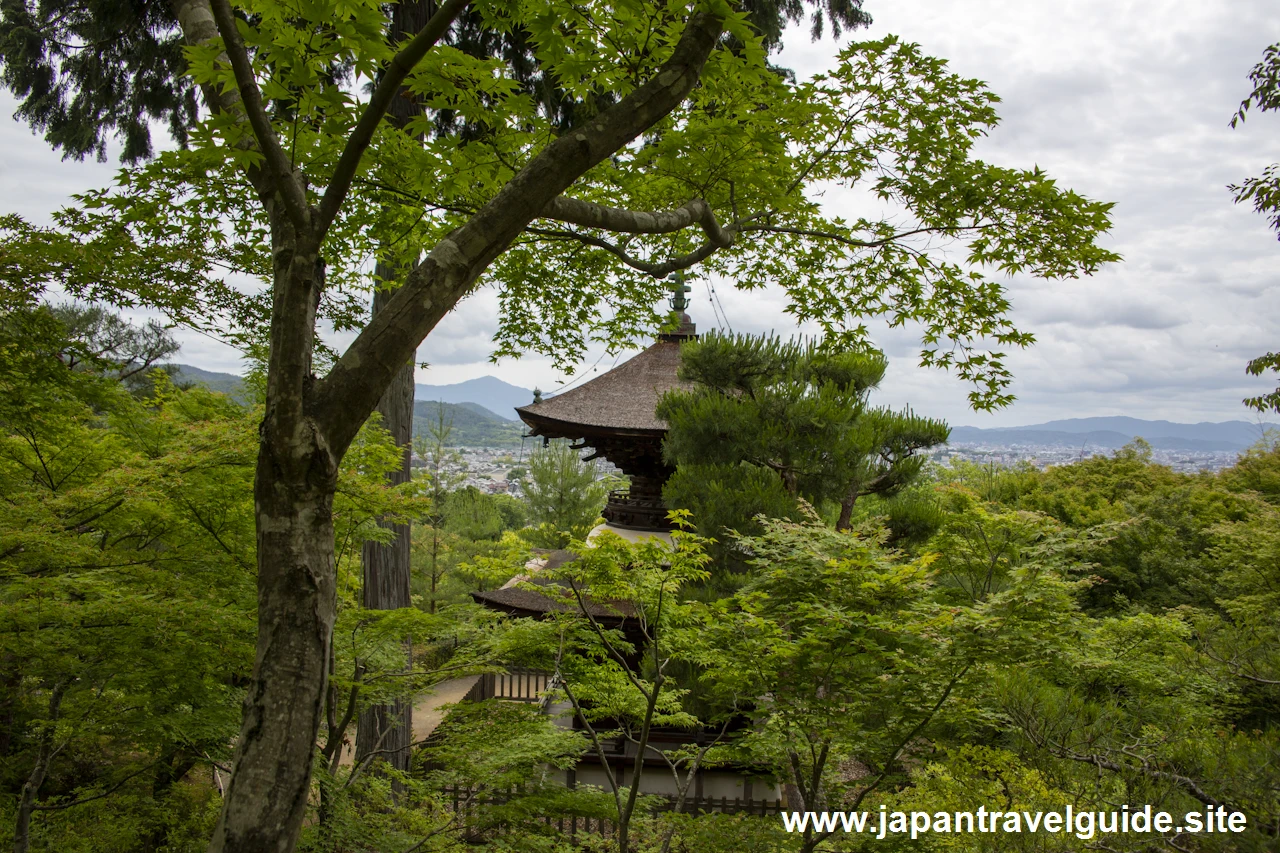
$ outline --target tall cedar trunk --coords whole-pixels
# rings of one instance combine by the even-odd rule
[[[410,607],[411,569],[410,551],[411,533],[408,524],[384,525],[393,529],[395,538],[388,544],[366,542],[363,548],[363,606],[378,610]],[[390,705],[378,705],[362,710],[357,721],[356,761],[378,751],[397,770],[409,769],[412,734],[412,701],[401,699]],[[377,406],[385,426],[402,452],[402,467],[387,478],[392,485],[407,482],[411,477],[411,446],[414,397],[414,366],[408,362],[394,377]],[[392,10],[390,41],[397,43],[421,30],[438,8],[435,0],[397,3]],[[388,122],[403,127],[419,110],[406,88],[402,88],[389,106],[387,116]],[[392,264],[379,262],[374,270],[379,281],[399,281],[405,271]],[[376,316],[391,299],[391,290],[375,290],[371,315]]]
[[[363,606],[377,611],[410,607],[410,529],[408,524],[383,524],[394,531],[395,537],[390,543],[366,542],[363,548]],[[412,701],[399,700],[390,705],[377,705],[365,709],[359,714],[356,736],[356,761],[376,752],[398,770],[408,770],[412,735]],[[410,480],[411,436],[414,395],[414,367],[407,363],[393,380],[378,406],[385,427],[401,450],[402,467],[387,478],[394,485]],[[373,313],[377,313],[391,296],[389,291],[379,290],[374,294]],[[395,268],[379,263],[376,274],[379,278],[394,280]]]

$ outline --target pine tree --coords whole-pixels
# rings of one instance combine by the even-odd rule
[[[776,337],[728,336],[712,334],[683,345],[681,377],[696,384],[693,390],[667,393],[657,411],[670,427],[664,448],[667,461],[680,467],[664,492],[671,505],[691,509],[707,534],[718,535],[721,528],[749,529],[754,515],[793,516],[799,499],[840,504],[837,529],[848,529],[857,498],[869,494],[894,494],[919,474],[923,461],[918,452],[946,441],[948,429],[944,422],[868,406],[867,397],[883,378],[887,362],[879,352],[827,352],[810,343],[784,341]]]
[[[546,546],[567,544],[569,538],[583,538],[599,515],[607,495],[608,485],[600,479],[596,466],[581,459],[579,453],[565,442],[552,442],[529,458],[529,477],[524,487],[531,521],[534,527],[534,544]]]

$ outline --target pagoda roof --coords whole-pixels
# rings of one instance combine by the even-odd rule
[[[626,362],[573,389],[516,409],[522,420],[532,428],[534,434],[551,437],[581,438],[605,433],[661,437],[667,431],[667,423],[654,415],[657,404],[664,393],[673,389],[691,390],[694,384],[678,379],[677,374],[680,363],[680,346],[686,335],[665,335],[660,340]]]
[[[534,616],[559,612],[581,612],[607,624],[616,625],[635,615],[635,609],[630,603],[615,601],[603,602],[595,601],[585,594],[580,602],[573,596],[567,584],[556,578],[550,578],[542,573],[578,559],[578,555],[566,550],[561,549],[542,552],[526,565],[526,572],[514,577],[499,589],[470,592],[472,598],[479,604],[515,615]]]

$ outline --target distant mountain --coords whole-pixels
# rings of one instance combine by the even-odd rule
[[[949,444],[1007,445],[1033,444],[1116,449],[1141,436],[1157,449],[1213,451],[1242,451],[1254,444],[1262,437],[1263,430],[1280,428],[1278,424],[1260,424],[1238,421],[1215,423],[1180,424],[1167,421],[1150,421],[1127,417],[1093,417],[1061,420],[1018,427],[995,428],[953,427]]]
[[[456,404],[473,403],[506,420],[513,421],[519,420],[513,408],[531,403],[534,391],[513,385],[490,375],[449,385],[427,385],[419,384],[415,386],[415,399],[437,401]]]
[[[490,376],[486,377],[445,386],[416,385],[413,430],[414,437],[425,434],[430,427],[437,424],[442,406],[445,418],[452,426],[449,442],[450,446],[493,447],[520,446],[525,427],[516,418],[514,407],[532,402],[533,392],[507,383]],[[175,364],[174,382],[197,384],[228,395],[241,402],[247,402],[243,377],[232,374],[209,371],[187,364]],[[510,416],[500,415],[499,411],[510,411]]]
[[[494,412],[477,403],[471,402],[464,402],[456,405],[480,415],[491,418],[495,418],[503,420],[507,420]]]
[[[439,425],[441,416],[449,427],[448,446],[477,447],[519,447],[524,431],[523,425],[499,417],[478,404],[472,403],[453,404],[427,400],[416,400],[414,405],[413,434],[415,438],[429,436],[432,429]]]
[[[173,364],[176,371],[173,377],[174,383],[191,383],[200,385],[214,391],[223,393],[240,402],[247,402],[247,396],[243,378],[233,374],[208,371],[191,365],[181,364]]]

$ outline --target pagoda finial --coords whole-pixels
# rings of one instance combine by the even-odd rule
[[[669,302],[673,311],[683,313],[691,304],[685,295],[691,292],[692,288],[685,283],[685,276],[683,271],[675,271],[670,278],[672,285],[671,289],[672,295]]]

